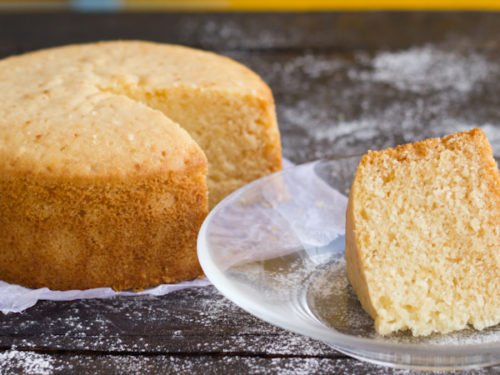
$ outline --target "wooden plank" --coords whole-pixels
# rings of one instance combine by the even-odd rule
[[[62,302],[42,301],[22,314],[0,315],[0,347],[7,348],[14,346],[24,349],[67,350],[84,352],[169,353],[225,353],[251,355],[293,355],[339,357],[338,353],[326,345],[318,342],[283,330],[266,323],[246,313],[218,293],[213,286],[180,291],[161,297],[122,297],[109,300],[86,300]]]
[[[338,374],[407,375],[422,374],[419,372],[386,368],[361,362],[354,359],[346,358],[286,357],[254,356],[250,357],[237,355],[213,356],[202,355],[198,356],[155,355],[147,356],[111,355],[63,353],[59,352],[52,353],[29,352],[14,350],[4,352],[0,352],[0,374],[20,373],[25,374],[65,374],[69,372],[81,374],[176,374],[190,374],[194,373],[219,375],[224,373],[231,374]],[[500,366],[470,371],[455,371],[453,375],[479,375],[498,374]]]

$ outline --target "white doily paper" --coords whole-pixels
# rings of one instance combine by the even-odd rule
[[[284,256],[294,253],[303,248],[312,259],[319,261],[322,257],[330,257],[329,249],[325,250],[327,246],[345,234],[345,215],[348,198],[330,186],[318,173],[315,169],[305,165],[294,169],[292,173],[275,175],[253,183],[229,198],[215,208],[205,225],[210,226],[207,243],[201,243],[201,248],[208,246],[218,250],[210,254],[222,269],[227,269],[248,263]]]
[[[5,314],[14,312],[21,312],[36,304],[40,300],[69,301],[67,300],[98,298],[108,298],[118,296],[129,296],[150,295],[161,296],[182,289],[194,287],[202,287],[211,285],[211,282],[206,278],[172,284],[165,284],[139,292],[125,291],[117,292],[110,288],[99,288],[84,290],[53,291],[47,288],[31,289],[16,285],[0,281],[0,310]]]

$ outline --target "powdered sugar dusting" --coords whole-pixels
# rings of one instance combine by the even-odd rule
[[[430,46],[424,46],[396,52],[383,52],[376,55],[372,62],[373,71],[361,74],[360,78],[392,85],[401,90],[407,90],[418,93],[441,90],[454,90],[459,92],[466,93],[473,89],[475,84],[487,78],[495,67],[490,65],[482,56],[470,53],[465,55],[460,55],[455,52],[449,52],[437,49]],[[351,72],[351,76],[356,74]]]
[[[21,373],[26,375],[35,374],[39,375],[52,374],[55,369],[54,365],[54,358],[47,354],[43,354],[27,351],[19,351],[14,349],[2,352],[0,352],[0,374],[4,374]]]
[[[362,153],[369,149],[379,149],[477,127],[483,128],[490,139],[495,154],[500,154],[499,128],[500,109],[497,98],[489,94],[496,91],[495,83],[500,77],[500,69],[494,60],[488,60],[488,55],[473,48],[460,49],[429,44],[396,51],[330,53],[326,51],[307,52],[303,55],[274,56],[268,61],[262,56],[249,58],[243,55],[232,54],[237,58],[260,68],[260,72],[273,88],[275,94],[279,120],[282,125],[285,156],[299,163],[329,156]]]

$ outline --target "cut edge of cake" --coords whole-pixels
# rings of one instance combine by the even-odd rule
[[[497,165],[492,155],[491,147],[483,131],[478,128],[467,132],[452,134],[441,139],[434,138],[381,151],[370,151],[361,159],[351,188],[346,218],[346,257],[348,277],[363,307],[375,321],[375,328],[381,335],[400,330],[410,329],[414,335],[426,335],[436,332],[444,333],[465,328],[469,324],[479,329],[500,323],[500,273],[500,179]],[[441,186],[445,189],[436,193],[446,201],[446,194],[454,196],[449,201],[457,200],[460,195],[466,194],[467,198],[479,207],[488,208],[487,219],[473,216],[451,223],[454,219],[441,213],[446,204],[441,207],[436,197],[429,198],[435,211],[444,218],[442,223],[436,218],[435,228],[431,228],[432,214],[425,219],[426,204],[418,201],[425,192],[426,184],[438,184],[439,176],[433,176],[431,165],[450,166],[449,177],[464,182],[469,178],[473,183],[466,189],[460,187],[450,193],[446,191],[446,180]],[[397,192],[384,190],[383,186],[394,186],[396,179],[416,182],[418,189],[407,194],[402,193],[398,199],[408,199],[399,206],[400,212],[387,221],[397,230],[394,234],[384,224],[384,214],[390,211],[390,200],[398,196]],[[457,233],[483,233],[486,242],[478,249],[479,237],[464,239],[464,249],[453,240],[453,224],[457,227]],[[429,248],[423,240],[417,252],[398,243],[415,237],[412,232],[428,233]],[[440,244],[440,230],[450,242],[443,245],[445,260],[439,259],[439,250],[432,250],[433,243]],[[451,270],[457,274],[456,280],[437,280],[445,276],[437,276],[436,282],[428,279],[438,271],[443,263],[443,275],[449,275]],[[414,180],[410,170],[423,161],[430,165],[419,170],[425,183],[418,184],[419,179]],[[384,259],[387,254],[400,257],[402,263],[413,257],[415,264],[407,263],[406,269],[398,269],[394,259]],[[454,153],[465,153],[461,163],[469,162],[475,165],[468,169],[453,164]],[[470,305],[473,316],[468,316],[457,293],[471,299]],[[453,262],[466,269],[468,262],[472,265],[471,277],[484,272],[477,280],[466,279],[467,272],[455,266]],[[421,289],[415,288],[421,295],[412,296],[412,283],[419,282],[420,272],[424,278]],[[376,241],[373,231],[376,226],[379,233],[375,234],[386,239],[375,246]],[[476,284],[485,288],[473,294],[464,290],[468,287],[472,290]],[[404,220],[406,204],[414,217]],[[456,314],[438,310],[444,306],[457,310]],[[370,211],[373,199],[380,201],[377,210]],[[405,278],[405,272],[412,273],[414,280]],[[368,194],[370,189],[367,185],[381,188]],[[403,232],[396,227],[407,225],[407,232]],[[419,321],[419,308],[422,316],[429,321]],[[484,190],[480,195],[471,186]],[[441,297],[432,288],[441,288]],[[406,288],[408,296],[399,296]],[[397,282],[407,283],[398,289]],[[434,264],[425,264],[426,260],[432,260]],[[485,306],[483,312],[477,306]],[[407,305],[399,306],[403,300]],[[480,259],[483,250],[484,260]]]

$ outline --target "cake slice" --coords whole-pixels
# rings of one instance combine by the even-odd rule
[[[474,129],[468,132],[456,133],[440,139],[430,139],[381,151],[370,151],[362,159],[358,167],[350,193],[346,221],[346,257],[348,277],[363,307],[374,319],[377,332],[384,335],[395,331],[409,329],[415,336],[428,335],[434,332],[445,333],[466,328],[469,324],[478,330],[498,324],[500,320],[500,175],[487,138],[481,129]]]

